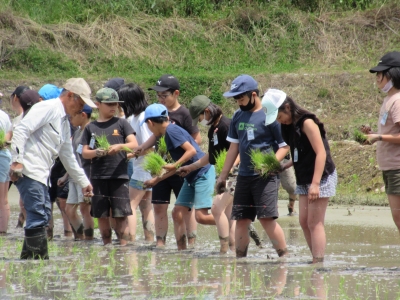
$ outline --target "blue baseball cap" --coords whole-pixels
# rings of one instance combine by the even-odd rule
[[[233,80],[231,86],[230,91],[224,93],[223,96],[228,98],[229,97],[234,97],[243,93],[251,91],[258,89],[258,84],[256,80],[252,77],[248,75],[242,74],[244,75],[240,75]]]
[[[45,84],[45,85],[41,87],[38,93],[39,93],[40,97],[44,100],[54,99],[58,97],[61,93],[63,89],[51,84]]]
[[[92,108],[88,105],[86,104],[82,107],[84,108],[80,111],[85,113],[87,114],[91,114],[92,112]]]
[[[158,117],[166,117],[168,116],[168,112],[167,108],[164,105],[156,103],[150,105],[145,109],[145,113],[143,121],[141,121],[140,126],[142,126],[149,118]]]

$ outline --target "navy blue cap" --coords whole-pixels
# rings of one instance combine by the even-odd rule
[[[243,93],[251,91],[258,89],[258,84],[253,77],[243,74],[244,75],[240,75],[233,80],[229,91],[224,93],[223,96],[226,97],[234,97]]]
[[[116,78],[112,78],[105,83],[104,86],[105,87],[111,88],[118,92],[118,91],[122,85],[124,85],[125,82],[123,78],[118,78],[118,77]]]
[[[92,109],[89,105],[85,104],[83,107],[83,108],[81,112],[83,112],[87,114],[91,114],[92,113]]]

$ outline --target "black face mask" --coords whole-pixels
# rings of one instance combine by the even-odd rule
[[[252,101],[251,103],[252,98],[251,97],[247,105],[243,106],[244,105],[239,105],[240,109],[243,111],[248,111],[252,110],[255,106],[255,99],[252,104]]]

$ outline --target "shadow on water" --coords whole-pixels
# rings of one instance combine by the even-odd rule
[[[50,261],[22,261],[18,259],[22,244],[23,230],[14,228],[17,217],[17,207],[13,207],[9,233],[0,239],[0,299],[146,299],[153,298],[176,299],[250,299],[400,299],[399,235],[394,226],[379,226],[373,219],[391,218],[389,210],[383,210],[378,214],[370,209],[371,218],[357,217],[357,210],[369,210],[360,208],[354,209],[353,220],[346,219],[346,208],[330,208],[327,213],[326,230],[328,240],[326,261],[322,264],[310,265],[311,257],[296,217],[282,216],[279,221],[284,230],[291,255],[283,259],[279,259],[263,233],[264,245],[261,249],[251,244],[248,258],[237,260],[232,254],[220,255],[216,229],[199,225],[197,246],[193,249],[180,252],[176,251],[171,221],[166,249],[156,249],[151,245],[143,243],[143,231],[138,232],[138,242],[126,247],[120,247],[116,245],[102,246],[98,231],[93,242],[76,242],[60,236],[50,243]],[[57,211],[55,234],[62,232],[62,224]],[[286,202],[280,201],[280,211],[284,215]],[[260,224],[256,223],[257,232],[262,233]]]

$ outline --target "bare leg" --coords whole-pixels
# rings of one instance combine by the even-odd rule
[[[136,236],[137,222],[136,210],[142,200],[143,196],[145,195],[145,191],[136,189],[131,187],[129,187],[129,191],[130,203],[132,211],[132,215],[131,215],[127,217],[128,221],[129,230],[130,238],[131,242],[136,240]]]
[[[195,212],[195,216],[197,223],[204,225],[216,225],[213,215],[209,213],[207,208],[202,208],[204,209],[196,209]]]
[[[184,220],[186,228],[187,237],[188,241],[188,245],[193,246],[194,246],[196,240],[197,234],[197,223],[194,209],[193,209],[189,212],[184,214]]]
[[[251,223],[251,219],[242,219],[236,221],[235,241],[236,243],[236,256],[237,258],[246,257],[250,240],[249,236],[248,227]]]
[[[65,211],[66,205],[66,200],[68,199],[62,198],[57,198],[57,200],[56,202],[61,212],[63,221],[64,231],[64,235],[67,236],[72,236],[72,229]]]
[[[115,218],[116,224],[116,230],[118,233],[118,235],[120,243],[121,246],[125,246],[129,240],[130,239],[129,232],[128,221],[127,217],[117,217],[119,218]]]
[[[393,219],[396,226],[400,233],[400,195],[388,195],[389,205],[390,206]]]
[[[68,204],[67,202],[65,209],[66,214],[69,220],[71,226],[73,230],[75,240],[80,240],[84,239],[83,226],[81,217],[79,216],[77,212],[78,204]]]
[[[8,181],[6,182],[1,182],[0,185],[0,233],[7,233],[9,217],[10,217],[10,209],[8,201],[8,196],[7,198],[8,192],[9,183]]]
[[[142,216],[142,222],[144,233],[145,241],[149,242],[153,242],[154,241],[155,223],[154,215],[151,202],[152,197],[152,193],[151,191],[147,191],[142,199],[139,204],[139,206]]]
[[[85,203],[84,202],[79,204],[80,206],[80,210],[82,215],[83,221],[83,226],[84,230],[85,240],[92,240],[94,236],[94,222],[93,218],[90,214],[91,204]]]
[[[159,247],[165,246],[166,241],[166,237],[168,230],[168,214],[167,216],[168,209],[168,205],[170,204],[153,204],[154,209],[155,221],[156,244],[157,247]]]
[[[178,250],[183,250],[187,249],[187,238],[186,234],[187,232],[186,228],[185,219],[190,217],[190,212],[188,211],[188,207],[180,206],[176,204],[172,212],[172,216],[174,224],[174,230],[177,244]]]
[[[276,221],[275,219],[271,218],[260,218],[262,219],[258,219],[269,237],[274,248],[277,252],[279,256],[283,256],[287,253],[286,244],[284,233],[281,227]]]
[[[236,220],[231,220],[231,216],[233,205],[233,200],[232,202],[230,205],[229,204],[225,210],[225,214],[227,218],[229,221],[229,229],[230,227],[229,234],[229,246],[232,252],[233,250],[233,253],[236,249],[235,248],[235,238]]]
[[[299,199],[300,215],[300,224],[302,228],[307,242],[309,246],[311,252],[313,256],[313,263],[324,261],[323,260],[325,252],[326,242],[326,237],[324,227],[324,222],[325,214],[328,203],[329,198],[320,198],[310,203],[308,203],[307,195],[300,195]]]
[[[103,242],[104,245],[111,244],[112,240],[111,239],[111,228],[110,224],[109,217],[104,217],[106,218],[98,218],[98,225],[99,229]]]
[[[213,205],[211,209],[212,214],[214,217],[220,242],[220,253],[225,253],[229,250],[230,234],[230,227],[229,220],[225,212],[225,211],[229,205],[232,206],[233,196],[228,193],[223,193],[215,196],[213,201]]]

